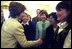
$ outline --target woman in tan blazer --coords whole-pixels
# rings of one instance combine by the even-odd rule
[[[4,22],[2,27],[1,30],[1,48],[15,48],[16,47],[16,43],[19,42],[19,44],[23,47],[29,47],[35,45],[41,44],[43,42],[41,41],[43,40],[39,39],[35,41],[27,41],[27,40],[24,33],[23,27],[20,23],[20,22],[25,14],[24,13],[25,8],[26,10],[25,6],[20,3],[16,2],[11,2],[9,6],[10,16],[12,18],[10,18]]]

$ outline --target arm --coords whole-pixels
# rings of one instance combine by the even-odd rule
[[[39,35],[37,23],[36,25],[36,39],[38,39]]]
[[[14,29],[15,33],[14,31],[14,35],[16,39],[20,44],[22,47],[28,47],[33,46],[38,44],[40,40],[34,41],[27,41],[27,40],[24,33],[23,34],[24,31],[22,27],[20,27],[22,28],[18,27]]]

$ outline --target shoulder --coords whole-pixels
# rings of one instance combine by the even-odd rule
[[[43,23],[42,22],[42,21],[38,21],[37,24]]]
[[[32,20],[36,19],[38,17],[34,17]]]
[[[4,25],[7,26],[7,27],[13,29],[11,28],[15,28],[22,27],[22,26],[17,20],[13,19],[9,19],[5,21]]]
[[[41,21],[38,21],[36,24],[36,26],[39,26],[41,23]]]
[[[46,23],[50,24],[50,21],[46,20]]]
[[[48,32],[53,33],[54,31],[52,26],[51,24],[48,28],[47,26],[46,32]]]
[[[46,20],[45,23],[48,27],[51,25],[50,21]]]

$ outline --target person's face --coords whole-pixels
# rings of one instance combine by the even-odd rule
[[[29,17],[28,15],[28,21],[32,20],[31,19],[30,15]]]
[[[56,22],[54,18],[52,17],[54,16],[50,16],[50,20],[51,24],[55,24]]]
[[[57,10],[56,15],[57,15],[57,19],[58,21],[62,21],[65,20],[68,14],[68,12],[64,9],[59,9],[61,10]]]
[[[40,10],[35,11],[37,12],[37,16],[39,16],[39,14]]]
[[[56,27],[58,22],[56,21],[58,20],[56,20],[50,16],[48,19],[47,17],[47,19],[53,27]]]
[[[3,11],[1,11],[1,16],[3,16]]]
[[[25,22],[29,21],[29,17],[25,14],[23,18],[22,17],[23,21],[24,22]]]
[[[42,21],[46,20],[46,15],[44,14],[43,13],[40,17],[40,18]]]
[[[25,12],[24,12],[20,13],[20,14],[18,18],[21,20],[22,20],[25,15]]]

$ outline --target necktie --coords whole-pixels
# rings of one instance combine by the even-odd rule
[[[45,22],[43,22],[42,27],[42,38],[44,38],[45,34]]]

